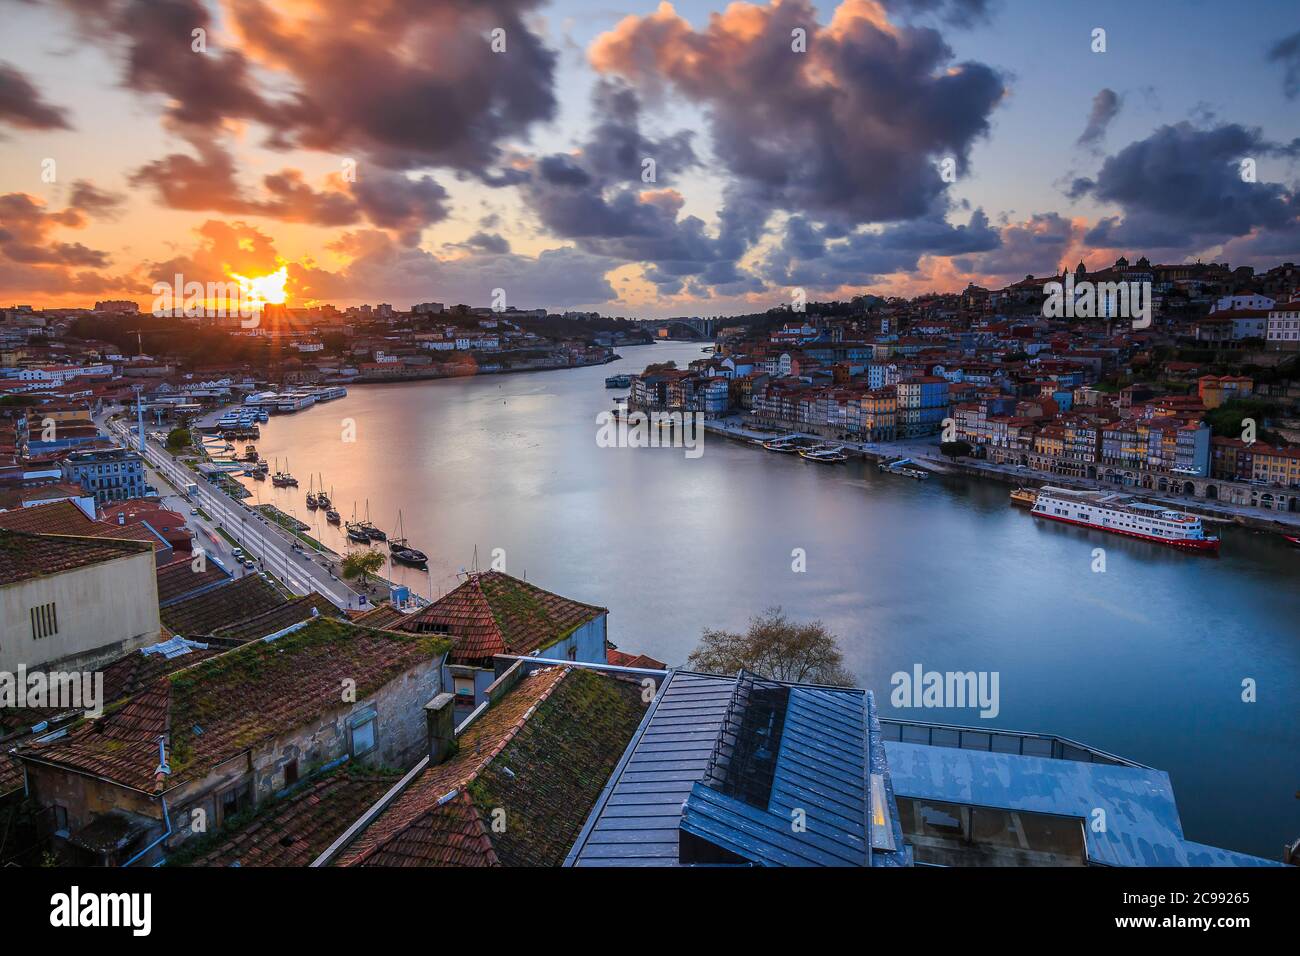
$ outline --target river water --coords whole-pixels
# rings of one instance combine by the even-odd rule
[[[399,513],[407,538],[430,556],[428,573],[395,566],[389,575],[423,594],[444,594],[475,561],[486,568],[502,548],[506,570],[552,591],[610,608],[609,635],[619,647],[681,665],[706,627],[742,629],[751,614],[777,603],[795,618],[820,618],[839,637],[847,666],[877,693],[883,716],[1056,733],[1169,772],[1189,838],[1277,859],[1283,843],[1300,835],[1300,557],[1278,537],[1227,527],[1217,560],[1034,518],[1008,504],[1007,485],[941,476],[922,482],[878,473],[864,462],[824,466],[709,435],[698,459],[672,448],[599,448],[596,415],[613,404],[602,379],[671,358],[681,366],[702,354],[698,344],[672,343],[622,349],[623,361],[593,368],[354,387],[346,398],[264,424],[258,450],[300,478],[298,490],[246,481],[256,495],[313,524],[313,533],[340,553],[350,547],[341,531],[304,507],[309,475],[321,475],[345,521],[355,512],[395,534]],[[997,672],[1000,711],[987,720],[975,709],[896,709],[890,704],[891,674],[924,670]],[[1105,548],[1105,572],[1093,571],[1095,548]],[[1254,682],[1256,702],[1242,701],[1246,680]],[[802,549],[807,570],[797,573],[795,549]]]

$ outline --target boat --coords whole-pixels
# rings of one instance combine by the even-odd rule
[[[799,456],[807,460],[822,463],[841,463],[847,461],[848,457],[841,446],[827,444],[808,449],[799,450]]]
[[[410,547],[407,539],[404,535],[404,528],[401,513],[399,509],[399,537],[388,540],[391,557],[398,562],[415,566],[424,566],[427,562],[427,555],[420,550]]]
[[[331,509],[326,511],[326,518],[329,523],[338,525],[341,520],[341,515],[335,510]]]
[[[912,463],[910,458],[897,458],[892,460],[882,461],[878,466],[880,471],[903,476],[919,480],[924,480],[930,478],[930,473],[920,468],[910,467]]]
[[[370,540],[386,540],[386,533],[372,523],[369,516],[369,507],[367,501],[366,512],[366,517],[364,521],[358,523],[358,525],[364,532]]]
[[[369,544],[370,538],[365,528],[363,523],[356,520],[355,507],[354,503],[353,519],[344,525],[347,537],[352,541],[359,543],[364,543]]]
[[[1300,548],[1300,536],[1283,535],[1284,540],[1288,542],[1291,546]]]
[[[789,435],[778,438],[763,441],[761,446],[770,451],[785,454],[796,454],[815,447],[821,444],[806,436],[794,435]]]
[[[272,483],[277,487],[298,487],[298,481],[287,471],[281,472],[278,468],[278,461],[277,459],[276,471],[272,477]]]
[[[1201,519],[1197,516],[1162,505],[1146,502],[1132,495],[1117,492],[1078,490],[1046,486],[1040,489],[1031,512],[1034,516],[1109,532],[1171,546],[1183,550],[1206,553],[1218,553],[1219,537],[1205,534]]]
[[[320,489],[316,495],[317,503],[318,507],[328,509],[332,507],[332,502],[330,497],[323,491],[323,480],[319,483]]]
[[[244,452],[244,460],[247,461],[256,463],[258,460],[258,453],[255,444],[246,444]]]
[[[306,496],[306,507],[310,510],[316,510],[319,506],[319,499],[313,489],[313,478],[309,477],[309,491]]]
[[[1037,498],[1038,492],[1034,489],[1019,488],[1019,487],[1010,492],[1011,503],[1016,506],[1027,507],[1032,508]]]
[[[606,389],[618,389],[631,387],[631,376],[626,374],[618,374],[606,377],[604,381]]]

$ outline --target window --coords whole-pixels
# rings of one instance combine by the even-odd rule
[[[376,745],[376,733],[374,716],[372,714],[367,720],[352,727],[352,756],[356,758],[374,749]]]
[[[466,699],[473,700],[475,693],[475,683],[472,677],[453,676],[453,683],[454,693],[457,700]]]
[[[65,835],[69,832],[67,808],[61,805],[55,804],[52,807],[54,828],[57,834]]]
[[[577,648],[576,644],[571,644],[567,651],[567,658],[571,661],[576,661],[577,657]]]
[[[297,782],[299,778],[299,767],[297,758],[295,758],[284,765],[284,785],[287,787]]]
[[[221,818],[217,823],[222,826],[249,807],[250,802],[249,787],[248,783],[241,783],[222,792],[218,798]]]
[[[54,601],[46,604],[35,606],[30,609],[30,614],[33,640],[39,640],[53,635],[58,632],[56,608]]]

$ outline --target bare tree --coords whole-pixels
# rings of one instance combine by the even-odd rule
[[[698,647],[689,655],[688,664],[692,669],[709,673],[733,674],[742,669],[776,680],[844,686],[853,686],[855,677],[843,667],[843,658],[836,636],[830,633],[820,620],[804,623],[793,622],[778,605],[751,619],[744,634],[705,628]]]

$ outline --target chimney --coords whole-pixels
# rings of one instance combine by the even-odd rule
[[[441,692],[425,705],[426,723],[430,765],[437,765],[445,760],[452,748],[455,738],[454,696],[450,693]]]

